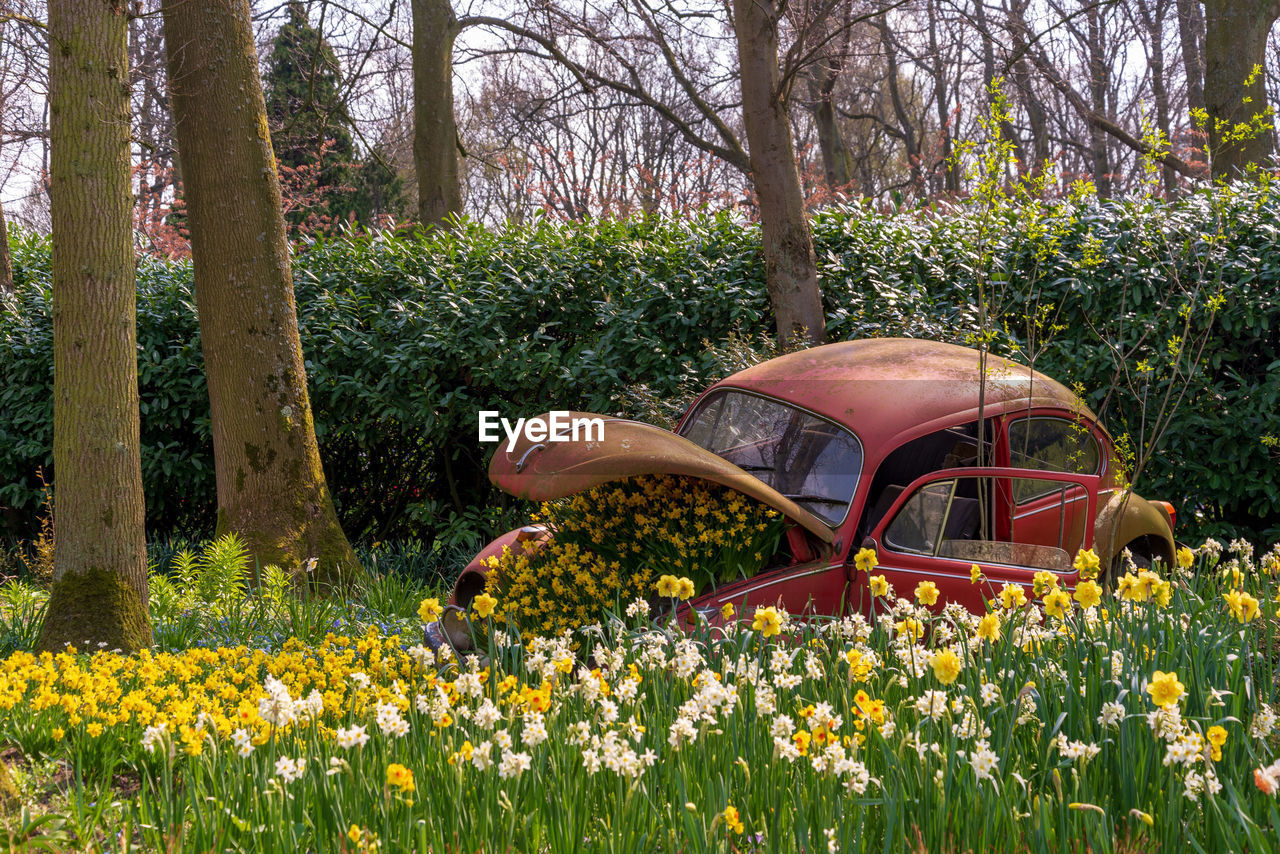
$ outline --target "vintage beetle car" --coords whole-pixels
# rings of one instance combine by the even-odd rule
[[[854,555],[864,546],[875,548],[880,572],[905,596],[922,580],[934,580],[941,593],[937,607],[953,600],[979,612],[993,588],[971,583],[970,567],[977,562],[992,586],[1010,582],[1030,587],[1036,571],[1052,570],[1069,589],[1079,580],[1072,559],[1079,549],[1093,548],[1101,560],[1104,581],[1126,547],[1137,562],[1174,561],[1173,506],[1144,499],[1121,487],[1113,441],[1078,397],[1057,381],[1009,360],[988,357],[985,383],[980,383],[979,353],[967,348],[922,340],[874,339],[831,344],[779,357],[739,372],[712,386],[693,403],[674,433],[639,422],[606,417],[601,441],[518,442],[499,447],[490,464],[491,481],[513,495],[535,500],[557,499],[626,476],[661,473],[699,477],[732,487],[779,510],[791,522],[781,550],[760,573],[708,592],[690,604],[702,611],[728,602],[747,607],[781,603],[792,612],[837,614],[869,607],[868,575],[855,570]],[[467,566],[457,582],[452,603],[464,609],[483,588],[486,568],[481,561],[508,546],[520,550],[550,535],[539,527],[527,527],[498,537]]]

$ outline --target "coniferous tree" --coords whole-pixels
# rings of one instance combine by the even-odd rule
[[[334,50],[309,20],[303,3],[293,1],[288,7],[288,17],[273,40],[263,81],[267,114],[276,159],[283,172],[293,176],[307,196],[304,203],[287,214],[291,227],[330,227],[353,220],[363,225],[371,224],[377,215],[386,213],[397,219],[403,212],[403,182],[388,172],[372,154],[363,157],[356,151],[351,120],[343,101],[343,72]]]

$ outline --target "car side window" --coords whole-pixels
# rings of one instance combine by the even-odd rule
[[[926,485],[918,490],[899,511],[885,533],[886,544],[894,550],[913,553],[934,554],[946,520],[948,508],[953,496],[955,480],[946,480]]]
[[[1101,454],[1097,439],[1085,423],[1051,416],[1033,416],[1013,421],[1008,428],[1011,467],[1081,474],[1097,474],[1100,468]],[[1014,490],[1014,501],[1021,503],[1041,497],[1055,491],[1059,486],[1050,481],[1024,480],[1019,481]]]
[[[884,530],[884,546],[892,551],[989,564],[1032,567],[1062,572],[1071,571],[1069,551],[1079,547],[1084,535],[1086,496],[1084,488],[1078,484],[1028,478],[975,476],[944,479],[924,484],[905,501]],[[997,518],[998,508],[1012,509],[1004,496],[1020,494],[1054,495],[1056,500],[1034,510]]]

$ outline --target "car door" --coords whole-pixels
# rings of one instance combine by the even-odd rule
[[[1086,523],[1097,511],[1098,476],[1024,469],[986,467],[943,470],[921,477],[904,490],[871,534],[879,558],[874,573],[884,574],[900,596],[911,598],[918,583],[932,580],[941,592],[936,609],[953,600],[979,612],[1004,582],[1030,587],[1035,572],[1047,570],[1060,577],[1065,587],[1074,585],[1077,575],[1072,566],[1075,548],[1092,546],[1093,526]],[[1037,494],[1034,525],[1016,517],[1027,509],[1017,496]],[[970,567],[977,563],[988,582],[976,585],[971,582]]]
[[[727,603],[732,604],[739,614],[746,615],[753,608],[782,605],[792,615],[842,615],[848,600],[849,578],[842,563],[829,556],[793,566],[768,571],[723,586],[696,604],[700,610],[717,610]]]

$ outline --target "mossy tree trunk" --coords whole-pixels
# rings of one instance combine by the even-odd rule
[[[460,214],[462,207],[458,167],[458,145],[452,86],[452,53],[459,26],[449,0],[411,0],[413,27],[413,51],[414,159],[418,188],[419,221],[424,225],[443,225],[447,216]]]
[[[1268,103],[1265,81],[1266,46],[1270,30],[1280,13],[1280,3],[1276,0],[1206,0],[1205,71],[1203,95],[1208,122],[1207,129],[1213,179],[1228,179],[1240,176],[1251,163],[1265,168],[1270,166],[1275,147],[1272,118],[1266,114]]]
[[[748,141],[751,172],[759,207],[767,286],[775,312],[779,337],[784,342],[801,333],[812,343],[821,343],[825,336],[825,321],[818,284],[815,258],[794,149],[785,93],[781,91],[778,58],[778,29],[780,10],[778,0],[732,0],[741,76],[743,119]]]
[[[54,361],[55,552],[53,585],[39,644],[44,650],[89,642],[130,651],[150,645],[137,375],[135,262],[132,243],[129,98],[125,6],[99,0],[50,0],[48,5]]]
[[[322,469],[308,395],[277,170],[272,150],[247,0],[208,0],[197,5],[181,0],[164,0],[162,5],[171,92],[191,240],[196,298],[211,408],[218,503],[218,533],[235,532],[242,536],[260,566],[272,563],[297,572],[311,558],[318,560],[314,580],[325,586],[345,584],[359,565],[339,524]]]

